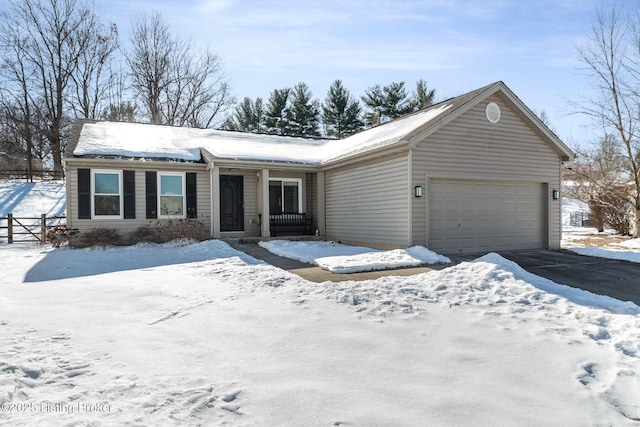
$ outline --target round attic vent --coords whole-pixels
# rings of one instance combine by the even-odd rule
[[[487,105],[485,111],[488,121],[492,123],[497,123],[500,119],[501,115],[501,111],[499,106],[496,103],[492,102],[488,104]]]

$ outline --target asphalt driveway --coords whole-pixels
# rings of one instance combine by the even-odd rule
[[[631,301],[640,306],[640,264],[624,261],[585,256],[566,251],[544,251],[530,251],[500,252],[501,256],[515,262],[527,271],[558,283],[585,290],[602,295],[606,295],[624,301]],[[476,255],[466,259],[476,259]],[[451,259],[462,260],[455,257]]]

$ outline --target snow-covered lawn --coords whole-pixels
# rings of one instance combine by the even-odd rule
[[[44,214],[49,217],[65,215],[66,207],[66,192],[64,183],[60,181],[39,181],[31,183],[25,182],[14,182],[0,179],[0,218],[5,217],[10,213],[25,227],[38,235],[40,231],[40,215]],[[24,228],[14,223],[14,241],[34,240],[30,234],[17,234],[26,232]],[[0,227],[5,227],[5,229],[0,228],[0,242],[7,242],[7,220],[0,219]],[[60,220],[49,220],[48,225],[60,224]]]
[[[587,204],[578,200],[565,198],[562,202],[562,247],[570,250],[578,254],[603,258],[624,260],[640,263],[640,239],[629,239],[623,236],[618,236],[611,230],[606,230],[603,232],[598,232],[596,228],[584,227],[575,227],[570,225],[570,217],[573,213],[588,215],[589,209]]]
[[[0,246],[0,423],[8,425],[281,425],[312,426],[519,425],[637,425],[640,414],[640,307],[561,286],[532,275],[496,255],[437,271],[406,277],[385,277],[372,281],[315,284],[247,256],[216,240],[183,247],[170,244],[126,248],[70,250],[14,245]]]
[[[425,264],[446,263],[452,262],[449,258],[435,253],[421,246],[416,246],[405,249],[398,249],[386,251],[382,251],[366,247],[346,245],[333,242],[315,241],[297,241],[273,240],[259,242],[260,246],[277,255],[317,265],[326,270],[339,274],[417,266]]]
[[[66,195],[64,182],[60,181],[37,181],[32,183],[24,182],[13,182],[0,180],[0,217],[5,217],[8,213],[12,213],[15,217],[38,217],[43,213],[49,216],[57,216],[65,214],[66,206]]]
[[[625,250],[608,248],[590,247],[586,247],[582,248],[570,248],[571,251],[583,255],[611,259],[623,260],[640,263],[640,250],[634,249]]]

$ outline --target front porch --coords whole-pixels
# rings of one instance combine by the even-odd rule
[[[324,180],[324,173],[313,171],[310,165],[293,165],[288,168],[257,168],[253,165],[243,165],[214,163],[209,165],[211,196],[211,238],[224,240],[247,239],[269,239],[275,234],[279,237],[295,238],[299,239],[325,235]]]

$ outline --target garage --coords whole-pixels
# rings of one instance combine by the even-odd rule
[[[428,245],[430,249],[443,253],[470,253],[503,250],[538,249],[547,246],[546,231],[546,220],[543,213],[547,210],[544,195],[545,184],[539,183],[503,182],[488,182],[465,180],[439,180],[431,179],[429,186],[429,232]]]

